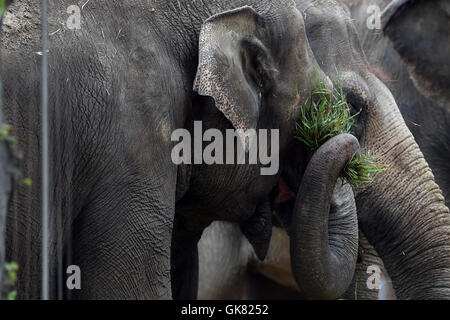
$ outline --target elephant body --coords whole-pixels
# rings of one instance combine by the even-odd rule
[[[49,3],[48,14],[49,39],[50,177],[50,288],[52,298],[113,299],[171,299],[194,298],[197,292],[198,264],[197,243],[203,231],[214,220],[238,222],[260,258],[267,253],[271,235],[271,208],[286,217],[286,227],[291,234],[291,254],[294,278],[309,287],[301,294],[310,298],[335,298],[340,296],[352,280],[356,259],[356,210],[360,227],[383,260],[399,298],[444,298],[450,296],[450,218],[441,193],[390,92],[368,68],[353,25],[340,3],[331,0],[311,1],[232,0],[212,1],[129,1],[125,3],[90,1],[80,8],[81,24],[79,29],[68,28],[68,7],[73,4],[66,0]],[[39,6],[35,1],[25,0],[10,5],[3,21],[1,51],[5,117],[12,126],[24,155],[20,171],[34,183],[16,188],[9,207],[6,234],[7,259],[19,262],[18,292],[19,298],[39,298],[41,286],[41,199],[40,66],[41,60]],[[251,129],[278,130],[279,171],[273,175],[261,175],[262,164],[175,164],[171,153],[175,144],[172,135],[177,128],[195,136],[195,121],[202,121],[204,130]],[[333,91],[337,71],[352,115],[358,113],[356,130],[331,139],[312,155],[294,138],[295,120],[299,117],[300,107],[313,87],[312,79],[319,76],[328,90]],[[350,189],[338,189],[337,179],[340,171],[359,146],[377,155],[391,168],[378,176],[377,182],[360,189],[355,197]],[[79,266],[82,273],[82,289],[68,291],[64,282],[69,265]],[[277,201],[283,182],[295,196],[285,201]],[[248,141],[238,134],[237,139],[245,146]],[[345,277],[336,275],[337,268]]]

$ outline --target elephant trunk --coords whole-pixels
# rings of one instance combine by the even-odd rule
[[[359,150],[358,140],[350,134],[342,134],[331,139],[318,149],[309,163],[298,191],[293,215],[291,235],[291,259],[292,271],[301,291],[308,299],[337,299],[344,293],[352,280],[357,258],[358,238],[358,231],[356,209],[353,193],[350,186],[338,182],[339,174],[353,154]]]
[[[356,198],[359,224],[362,231],[381,257],[392,282],[396,295],[398,299],[450,299],[450,214],[440,190],[434,181],[434,177],[411,133],[408,129],[391,94],[377,78],[371,76],[367,85],[379,94],[373,96],[374,106],[367,120],[365,138],[361,141],[363,147],[379,157],[378,162],[388,165],[388,170],[379,174],[373,183],[360,189]]]
[[[380,174],[375,182],[360,192],[356,200],[358,209],[358,218],[361,229],[380,255],[392,280],[396,295],[398,299],[450,299],[450,216],[439,187],[435,184],[433,175],[413,138],[404,124],[394,122],[390,131],[386,133],[383,141],[377,142],[381,161],[389,165],[389,170]],[[380,150],[382,145],[384,153]]]

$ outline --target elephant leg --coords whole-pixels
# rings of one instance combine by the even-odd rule
[[[198,243],[202,235],[203,227],[195,230],[187,230],[184,216],[180,215],[176,215],[174,222],[174,227],[172,240],[171,261],[171,267],[172,291],[173,299],[178,300],[193,300],[197,299],[199,275],[199,266]]]
[[[199,284],[198,299],[203,300],[238,300],[243,299],[246,293],[246,280],[248,273],[248,265],[250,256],[254,255],[253,248],[242,233],[238,224],[229,222],[217,221],[211,224],[203,233],[202,237],[198,245],[199,251]]]
[[[199,270],[198,251],[197,246],[193,244],[192,240],[190,240],[191,245],[190,245],[188,250],[186,245],[182,245],[188,251],[183,254],[175,247],[174,253],[183,256],[176,259],[172,264],[173,268],[171,273],[173,298],[176,300],[196,300],[197,298],[199,274]]]
[[[72,294],[75,299],[172,299],[170,280],[170,252],[174,211],[175,179],[170,183],[170,177],[161,177],[158,181],[137,180],[136,176],[125,178],[120,174],[116,174],[108,181],[103,181],[97,185],[107,190],[98,190],[91,197],[93,198],[75,220],[73,230],[72,264],[79,266],[81,271],[81,290],[74,290]]]

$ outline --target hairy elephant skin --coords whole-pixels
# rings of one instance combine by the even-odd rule
[[[49,53],[50,165],[50,280],[51,298],[102,299],[194,299],[197,291],[198,263],[197,244],[205,228],[217,219],[240,223],[261,259],[266,253],[271,230],[268,209],[274,209],[286,217],[286,228],[296,236],[298,248],[291,255],[297,280],[315,272],[321,279],[313,294],[302,292],[304,298],[336,298],[351,279],[355,254],[353,245],[343,249],[343,259],[336,259],[332,238],[320,242],[310,230],[320,230],[320,237],[328,237],[325,218],[333,211],[334,181],[349,152],[360,146],[388,165],[390,169],[378,176],[376,182],[359,190],[355,200],[359,226],[380,255],[392,280],[398,299],[445,298],[450,297],[450,218],[441,193],[390,92],[368,67],[354,25],[339,1],[239,0],[200,1],[176,0],[89,1],[80,8],[81,28],[69,28],[67,9],[74,2],[63,0],[48,2]],[[4,18],[1,52],[5,115],[24,155],[21,171],[34,182],[31,187],[21,186],[15,191],[8,210],[6,234],[7,259],[19,262],[18,298],[40,298],[41,191],[40,186],[40,82],[41,60],[39,2],[23,0],[10,5]],[[224,165],[217,163],[176,164],[171,153],[175,144],[171,136],[177,128],[196,136],[196,121],[201,121],[203,130],[216,129],[222,134],[228,129],[278,129],[279,144],[269,150],[279,155],[279,170],[273,175],[261,175],[264,164]],[[362,110],[355,119],[357,128],[317,156],[311,156],[300,142],[294,139],[295,121],[313,85],[310,80],[318,75],[328,89],[333,90],[337,71],[352,114]],[[64,278],[69,265],[78,265],[82,273],[82,289],[66,290]],[[308,218],[309,206],[300,206],[293,218],[296,199],[319,205],[320,216],[304,222],[294,217]],[[325,182],[315,186],[318,201],[302,185],[303,174],[314,182],[313,172]],[[308,267],[303,263],[306,251],[324,253]],[[346,267],[346,281],[328,276],[338,266]],[[283,180],[293,197],[277,201]],[[315,240],[303,240],[298,230],[306,230]],[[351,232],[343,231],[353,239],[355,228],[352,220]],[[241,135],[237,135],[244,146],[249,142]],[[330,288],[322,284],[331,279]],[[254,236],[262,230],[260,239]]]

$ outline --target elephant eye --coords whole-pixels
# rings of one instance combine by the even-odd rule
[[[347,106],[354,123],[352,127],[351,132],[358,140],[360,139],[363,133],[363,125],[361,119],[362,108],[359,108],[355,106],[355,105],[351,103],[347,103]]]
[[[361,113],[362,109],[357,109],[353,104],[349,103],[347,103],[347,106],[351,116],[354,117],[356,117]]]

